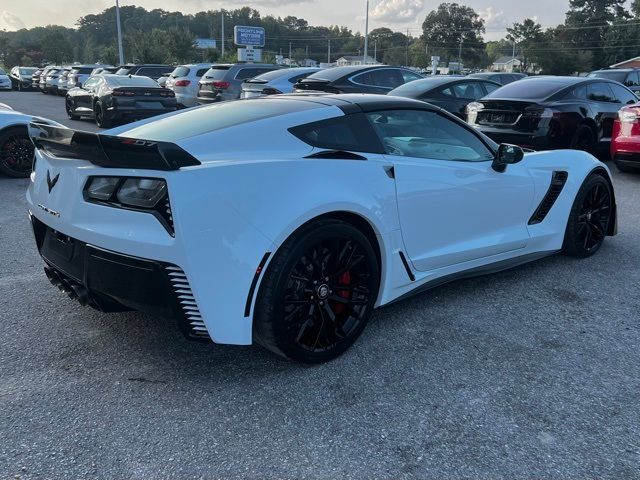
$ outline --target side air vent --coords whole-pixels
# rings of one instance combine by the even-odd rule
[[[179,304],[183,317],[179,320],[182,322],[181,327],[188,337],[198,339],[209,340],[210,338],[205,324],[203,320],[187,278],[183,270],[176,266],[166,266],[165,268]]]
[[[552,176],[551,183],[545,196],[528,223],[530,225],[540,224],[545,218],[555,203],[567,181],[568,175],[567,171],[553,171]]]

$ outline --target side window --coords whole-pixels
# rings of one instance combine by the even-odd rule
[[[390,110],[368,113],[367,117],[381,141],[387,154],[438,160],[479,162],[493,160],[494,154],[476,134],[452,120],[432,111],[420,110]]]
[[[631,87],[636,86],[640,86],[640,81],[639,74],[638,70],[633,72],[629,73],[624,83],[626,86]]]
[[[462,99],[469,99],[473,100],[478,99],[484,96],[484,91],[483,91],[479,82],[465,82],[456,84],[452,87],[455,92],[455,96]]]
[[[490,94],[491,93],[501,87],[500,86],[492,83],[490,83],[486,82],[488,83],[483,83],[484,88],[486,92],[486,94]]]
[[[567,96],[570,96],[577,99],[583,100],[587,99],[587,90],[586,86],[583,85],[578,87],[571,91],[571,93]]]
[[[386,68],[381,69],[376,69],[355,76],[353,80],[358,83],[371,86],[392,89],[404,84],[404,80],[398,69]]]
[[[613,95],[608,85],[609,84],[597,82],[596,83],[592,83],[587,86],[587,97],[589,100],[603,102],[615,102]]]
[[[614,95],[615,101],[619,102],[623,104],[635,104],[638,100],[633,93],[628,90],[622,86],[614,84],[609,85],[612,90]]]
[[[423,78],[423,77],[416,73],[409,70],[404,69],[400,71],[403,78],[404,83],[405,83]]]
[[[376,148],[376,141],[372,142],[370,137],[372,134],[365,118],[360,114],[354,114],[346,116],[339,117],[290,128],[288,131],[307,144],[317,148],[335,150],[341,150],[361,152],[380,152],[380,147]]]

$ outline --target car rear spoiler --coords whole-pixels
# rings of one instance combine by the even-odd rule
[[[37,122],[31,122],[28,128],[30,137],[36,148],[55,157],[86,160],[96,165],[107,168],[126,168],[160,170],[177,170],[183,167],[201,165],[199,161],[190,154],[174,143],[116,136],[105,135],[42,124]]]

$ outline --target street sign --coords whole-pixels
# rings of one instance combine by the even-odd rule
[[[263,47],[265,44],[265,29],[261,27],[243,26],[234,26],[234,41],[236,45],[243,46],[254,46]]]
[[[197,38],[194,42],[195,48],[199,50],[216,49],[217,44],[215,39],[201,38]]]
[[[262,60],[261,57],[262,49],[254,49],[253,46],[248,46],[244,48],[238,48],[238,62],[259,62]]]

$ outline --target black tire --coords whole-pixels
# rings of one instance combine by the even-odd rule
[[[578,258],[586,258],[596,253],[602,245],[607,234],[613,211],[613,195],[607,180],[598,174],[593,174],[586,179],[578,192],[571,209],[565,234],[563,250],[566,255]]]
[[[577,130],[572,140],[571,145],[571,149],[577,150],[581,150],[595,155],[597,148],[597,144],[596,135],[592,128],[587,125],[581,125]]]
[[[365,235],[352,225],[336,220],[323,220],[303,227],[290,237],[276,253],[264,275],[257,297],[254,314],[254,340],[271,351],[288,359],[305,363],[320,363],[332,360],[346,351],[356,340],[364,329],[373,309],[379,286],[379,266],[372,246]]]
[[[73,103],[70,97],[66,95],[65,100],[65,109],[69,119],[74,120],[79,120],[81,117],[73,112],[74,110],[72,103]]]
[[[112,123],[110,119],[104,116],[104,110],[102,105],[100,102],[96,102],[94,106],[94,118],[95,122],[98,127],[107,129],[111,127]]]
[[[18,82],[17,86],[17,90],[20,92],[24,91],[23,90],[22,82]]]
[[[0,132],[0,172],[14,178],[25,178],[29,176],[32,171],[34,147],[28,135],[27,127],[20,126],[9,128]]]

